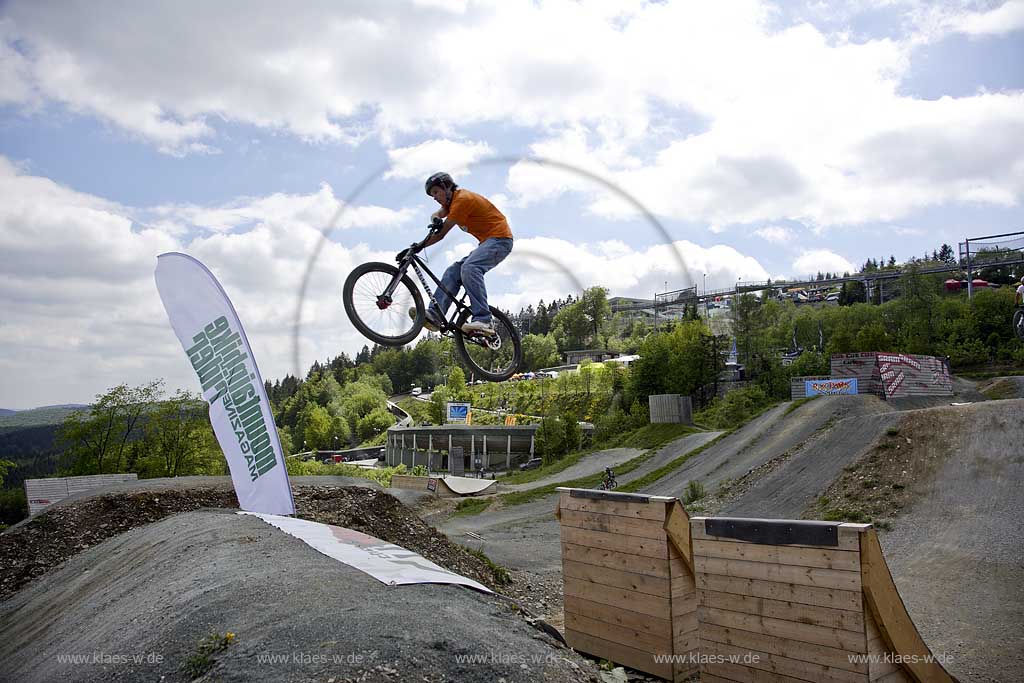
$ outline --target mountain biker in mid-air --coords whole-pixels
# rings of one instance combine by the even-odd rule
[[[441,205],[432,216],[435,222],[443,220],[440,229],[423,243],[424,248],[442,240],[455,224],[478,240],[478,246],[466,257],[457,261],[447,268],[441,280],[445,289],[438,288],[434,294],[439,309],[428,306],[425,315],[425,327],[435,331],[440,328],[452,301],[443,289],[456,294],[460,285],[465,289],[471,304],[472,320],[463,325],[462,330],[467,333],[495,334],[494,327],[488,305],[484,274],[495,267],[508,256],[513,246],[513,236],[505,216],[486,198],[458,186],[448,173],[440,172],[430,175],[425,184],[426,193]],[[413,308],[410,313],[414,318],[417,312]]]

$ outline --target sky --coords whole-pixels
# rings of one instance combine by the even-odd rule
[[[112,386],[164,378],[169,388],[199,389],[158,297],[153,278],[158,253],[181,250],[203,261],[219,279],[239,312],[264,377],[274,379],[366,344],[341,310],[341,285],[355,264],[384,259],[423,236],[435,203],[422,192],[427,174],[447,169],[460,185],[489,197],[508,217],[516,240],[512,255],[486,278],[492,303],[512,310],[598,284],[614,295],[649,298],[660,291],[855,270],[868,258],[905,260],[972,237],[1024,230],[1024,0],[869,0],[774,2],[391,0],[384,2],[41,2],[8,0],[0,10],[0,407],[20,409],[55,403],[86,403]],[[436,272],[471,250],[476,240],[457,230],[426,254]]]

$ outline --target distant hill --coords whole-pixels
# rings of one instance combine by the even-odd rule
[[[7,409],[0,409],[0,416],[11,415],[18,411],[16,411]]]
[[[77,404],[63,404],[65,405],[47,406],[28,410],[6,411],[0,412],[0,434],[23,428],[61,424],[68,415],[89,406]]]

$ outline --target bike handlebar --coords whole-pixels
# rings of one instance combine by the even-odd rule
[[[428,227],[428,233],[426,237],[419,242],[415,243],[416,251],[422,250],[425,246],[425,242],[432,236],[441,230],[444,220],[438,217],[434,217]]]

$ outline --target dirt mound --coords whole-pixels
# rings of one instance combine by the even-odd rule
[[[674,472],[644,489],[644,493],[683,497],[689,481],[698,481],[712,495],[717,494],[719,487],[729,489],[737,482],[774,460],[794,451],[818,434],[826,431],[834,424],[848,417],[892,412],[892,408],[879,398],[869,395],[836,397],[820,397],[802,404],[787,403],[773,408],[716,444],[691,459]],[[709,500],[710,507],[701,510],[700,515],[714,511],[714,502]]]
[[[908,412],[892,422],[857,460],[846,466],[818,500],[804,511],[803,518],[866,523],[872,523],[883,530],[891,528],[895,516],[921,494],[921,488],[933,479],[937,471],[951,454],[955,431],[963,427],[963,418],[969,413],[960,406]]]
[[[0,601],[7,598],[27,584],[81,552],[107,539],[178,513],[206,508],[237,508],[237,499],[231,486],[129,491],[85,498],[51,508],[26,523],[13,527],[0,535]],[[509,581],[506,573],[486,560],[449,541],[444,535],[425,523],[399,501],[383,491],[365,487],[300,486],[294,489],[298,517],[357,530],[411,550],[450,570],[472,578],[498,591]]]
[[[390,587],[357,570],[327,557],[258,519],[221,510],[202,510],[180,514],[122,533],[84,551],[0,605],[0,679],[28,683],[58,680],[87,682],[154,680],[166,681],[214,680],[226,682],[315,681],[548,681],[559,682],[596,681],[596,667],[524,620],[510,600],[458,586],[422,585]],[[345,519],[356,512],[332,509],[332,498],[315,494],[307,501]]]
[[[1024,398],[1024,377],[1014,376],[1009,377],[996,377],[977,384],[977,391],[989,399],[996,400]]]

